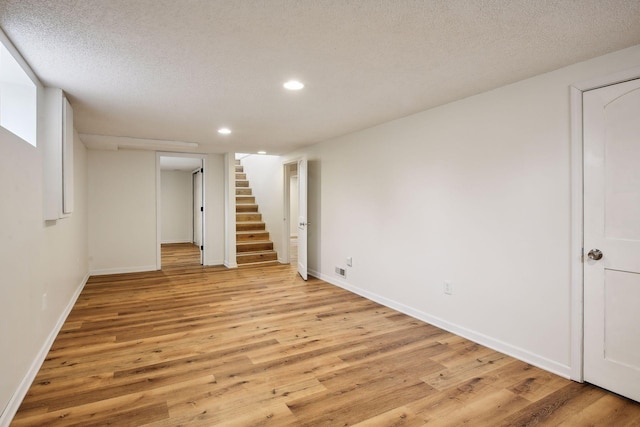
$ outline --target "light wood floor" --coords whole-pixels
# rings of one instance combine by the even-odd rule
[[[168,253],[164,271],[92,277],[85,287],[27,395],[12,425],[117,426],[216,426],[418,426],[422,425],[521,426],[546,425],[580,426],[602,425],[621,426],[640,425],[640,405],[592,386],[571,382],[315,279],[303,282],[289,265],[230,270],[204,267],[184,261],[188,256],[175,253],[173,266]]]
[[[161,244],[161,263],[163,270],[187,267],[196,267],[201,266],[200,255],[200,249],[195,245],[191,243],[177,243],[173,244]]]

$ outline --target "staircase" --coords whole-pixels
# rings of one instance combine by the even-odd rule
[[[276,264],[277,262],[277,253],[273,249],[273,243],[269,238],[269,234],[266,230],[265,224],[262,220],[262,215],[258,211],[258,206],[253,195],[240,160],[236,160],[235,168],[236,182],[236,261],[238,266]]]

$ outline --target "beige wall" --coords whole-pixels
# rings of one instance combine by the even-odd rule
[[[92,274],[156,270],[156,157],[155,152],[126,150],[118,151],[100,151],[88,150],[89,180],[89,243],[90,267]]]
[[[65,317],[88,275],[87,220],[86,151],[76,132],[74,136],[75,210],[69,218],[45,222],[43,218],[43,204],[42,145],[35,148],[4,129],[0,127],[0,192],[2,199],[0,210],[0,270],[2,274],[0,292],[0,411],[10,402],[15,411],[17,402],[10,400],[12,396],[24,393],[30,384],[29,375],[34,374]],[[0,416],[0,425],[6,421],[6,413]]]
[[[119,151],[105,151],[89,150],[89,233],[90,265],[92,274],[105,274],[118,272],[147,271],[156,269],[158,223],[157,219],[156,180],[157,154],[152,151],[123,150]],[[224,256],[224,188],[223,155],[210,154],[205,156],[205,189],[206,195],[205,218],[205,265],[222,265]]]
[[[161,173],[161,239],[162,243],[180,243],[193,241],[193,194],[192,173],[188,171],[163,170]]]

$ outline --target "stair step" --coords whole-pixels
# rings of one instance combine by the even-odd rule
[[[262,221],[262,215],[261,213],[251,212],[242,212],[240,213],[236,213],[236,222],[257,221]]]
[[[244,264],[261,262],[270,261],[277,261],[277,253],[272,250],[270,251],[251,252],[241,253],[237,253],[236,260],[237,264]]]
[[[277,252],[273,250],[273,243],[269,238],[270,234],[266,230],[266,225],[262,220],[262,214],[258,212],[259,208],[251,189],[249,181],[243,167],[237,160],[235,169],[236,193],[236,261],[239,266],[255,266],[274,265],[278,264],[277,259]]]
[[[236,231],[236,242],[257,241],[265,241],[269,240],[269,232],[265,230],[252,230],[248,231]]]
[[[249,195],[236,195],[236,204],[255,204],[255,196]]]
[[[268,241],[261,241],[239,242],[236,245],[236,251],[239,255],[241,253],[254,252],[273,251],[273,242],[266,240]]]
[[[265,223],[260,221],[247,221],[245,222],[237,222],[236,225],[236,231],[264,231],[266,227],[265,228]]]
[[[235,160],[235,165],[238,166],[242,165],[241,164],[241,161],[238,159]]]
[[[247,268],[255,268],[273,266],[275,266],[282,265],[276,260],[272,261],[266,261],[247,263],[240,264],[239,263],[238,268],[242,269]]]
[[[236,211],[237,213],[244,212],[252,212],[257,213],[258,211],[258,205],[256,204],[236,204]]]

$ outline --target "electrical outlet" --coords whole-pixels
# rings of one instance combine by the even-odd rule
[[[445,281],[444,284],[444,294],[448,295],[452,295],[453,293],[453,284],[450,282],[452,281]]]

